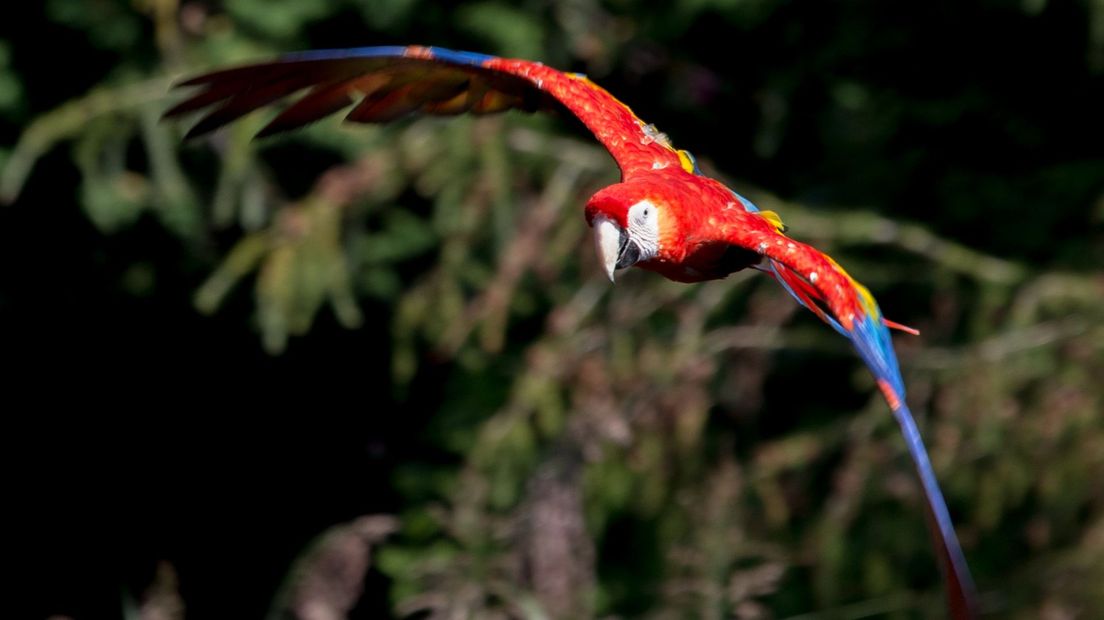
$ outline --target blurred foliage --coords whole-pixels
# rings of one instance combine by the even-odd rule
[[[397,521],[351,545],[334,614],[349,610],[370,563],[384,574],[395,618],[777,618],[942,617],[940,582],[922,522],[921,500],[896,427],[846,343],[804,314],[768,279],[744,274],[706,285],[684,286],[629,272],[611,289],[592,258],[580,207],[594,190],[617,179],[613,163],[585,136],[551,119],[513,114],[343,129],[332,120],[277,139],[252,142],[263,113],[197,143],[181,144],[182,126],[158,122],[172,79],[207,68],[293,49],[419,42],[538,59],[566,69],[584,70],[696,154],[710,173],[739,172],[734,188],[785,217],[794,236],[821,245],[877,293],[887,314],[925,334],[898,342],[906,384],[989,612],[1015,618],[1090,618],[1104,615],[1104,182],[1099,110],[1104,109],[1104,5],[1100,1],[787,3],[775,0],[683,1],[643,7],[626,1],[464,2],[454,10],[420,0],[47,1],[44,19],[87,38],[94,75],[47,88],[23,50],[0,39],[0,115],[13,142],[0,148],[0,195],[16,209],[55,209],[19,196],[59,172],[80,177],[70,196],[106,238],[152,217],[209,275],[193,292],[197,311],[214,315],[252,291],[260,346],[275,355],[300,344],[324,315],[349,329],[363,329],[365,304],[382,304],[390,317],[391,367],[378,370],[366,393],[433,394],[429,423],[403,430],[446,457],[404,462],[394,472]],[[309,618],[299,603],[327,594],[325,563],[278,609]],[[174,274],[131,273],[134,291]],[[176,582],[170,567],[157,582]]]

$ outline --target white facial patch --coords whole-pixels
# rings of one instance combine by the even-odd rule
[[[649,201],[643,200],[629,207],[626,217],[627,230],[630,240],[636,243],[640,251],[640,260],[647,260],[655,257],[659,250],[659,232],[658,207]]]

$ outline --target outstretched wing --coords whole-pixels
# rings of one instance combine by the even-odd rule
[[[564,73],[535,62],[430,47],[394,46],[315,51],[293,54],[271,61],[213,72],[183,81],[179,86],[200,89],[165,113],[168,118],[207,109],[200,121],[189,131],[188,138],[208,133],[252,111],[301,92],[306,92],[282,111],[258,134],[263,136],[303,126],[355,104],[345,119],[355,122],[386,122],[412,114],[453,115],[463,113],[488,114],[514,108],[532,112],[564,107],[581,120],[614,157],[626,179],[636,172],[658,167],[691,165],[671,146],[665,135],[638,119],[628,107],[581,74]]]
[[[774,276],[800,304],[813,312],[851,342],[876,379],[877,384],[900,427],[920,480],[928,510],[928,521],[943,571],[951,614],[956,620],[974,618],[977,614],[976,591],[950,516],[916,423],[905,401],[905,388],[888,330],[894,328],[916,333],[911,329],[885,319],[870,292],[852,278],[831,258],[808,245],[796,241],[784,235],[781,221],[773,213],[760,211],[748,200],[736,194],[746,211],[764,216],[753,221],[755,225],[734,227],[725,230],[731,244],[757,251],[767,259],[763,270]]]

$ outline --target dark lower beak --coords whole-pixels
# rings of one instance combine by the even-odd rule
[[[638,262],[640,258],[640,250],[638,246],[635,242],[628,240],[627,236],[622,230],[621,234],[623,242],[621,243],[616,264],[616,269],[621,269],[629,267]]]

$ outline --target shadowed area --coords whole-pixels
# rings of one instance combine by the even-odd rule
[[[581,208],[591,194],[617,180],[617,165],[570,115],[497,114],[375,122],[411,112],[548,108],[550,100],[456,63],[425,85],[422,62],[363,81],[341,70],[273,108],[225,121],[265,102],[287,75],[227,73],[216,82],[172,89],[184,77],[304,50],[418,43],[536,61],[588,76],[697,157],[697,166],[785,220],[790,237],[825,250],[872,291],[886,315],[922,333],[893,336],[908,397],[979,589],[983,615],[1024,619],[1104,616],[1104,385],[1104,159],[1094,132],[1104,100],[1104,13],[1092,1],[993,3],[673,2],[647,8],[588,0],[519,8],[499,2],[375,2],[50,1],[13,5],[0,27],[0,343],[3,354],[10,593],[3,617],[271,617],[696,618],[945,617],[944,585],[925,525],[924,498],[896,423],[854,351],[761,274],[744,272],[689,287],[630,270],[612,288],[593,252]],[[160,120],[171,107],[211,107],[212,119]],[[349,109],[364,125],[315,118]],[[207,136],[184,142],[195,121]]]

